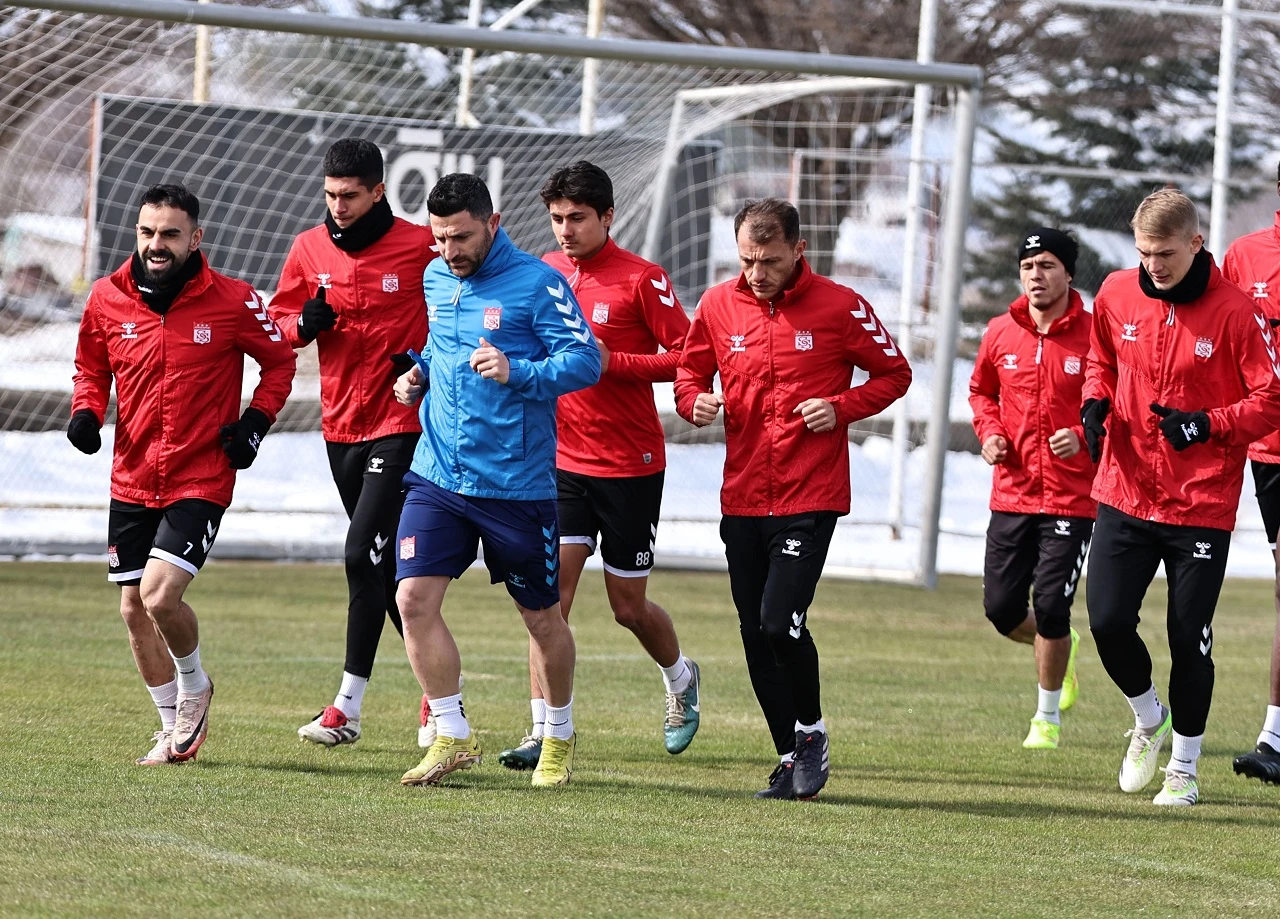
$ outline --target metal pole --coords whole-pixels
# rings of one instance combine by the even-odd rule
[[[210,72],[210,28],[206,25],[199,25],[196,29],[192,101],[197,104],[202,104],[208,102],[209,96]],[[211,0],[198,0],[199,3],[209,3]]]
[[[583,69],[580,120],[580,135],[592,135],[595,130],[595,114],[599,61],[593,58],[589,58],[584,61]],[[586,32],[588,38],[597,39],[601,33],[604,11],[604,0],[588,0],[588,14]]]
[[[949,437],[951,388],[960,318],[960,302],[964,277],[965,239],[968,221],[971,188],[970,184],[977,109],[980,101],[980,88],[963,87],[958,90],[950,184],[946,209],[941,283],[939,291],[934,362],[933,400],[927,435],[927,463],[922,516],[920,556],[920,575],[926,588],[933,589],[937,587],[937,556],[946,456]]]
[[[323,35],[439,47],[472,48],[476,50],[550,54],[576,58],[645,62],[781,73],[871,77],[908,82],[981,87],[984,73],[977,66],[941,63],[925,65],[912,61],[645,40],[595,39],[550,32],[498,31],[433,23],[301,13],[290,10],[213,3],[196,4],[179,0],[41,0],[39,8],[137,19],[309,35]]]
[[[1237,55],[1238,0],[1223,0],[1220,45],[1220,60],[1217,97],[1209,244],[1209,250],[1221,261],[1227,242],[1227,217],[1231,150],[1231,122],[1233,98],[1235,89],[1235,67]]]
[[[899,326],[897,344],[902,354],[910,361],[913,353],[913,320],[916,303],[916,263],[923,210],[922,203],[925,135],[928,123],[931,87],[918,83],[914,91],[911,150],[907,186],[902,267],[902,282],[899,304]],[[900,540],[904,523],[904,486],[909,424],[908,399],[902,398],[895,406],[892,440],[888,514],[893,538]],[[917,62],[928,63],[933,61],[936,44],[937,0],[922,0],[919,23]]]
[[[680,132],[685,102],[682,94],[677,94],[672,111],[662,158],[652,191],[649,220],[641,253],[642,257],[651,262],[656,262],[658,257],[658,248],[661,238],[661,229],[665,214],[668,189],[681,146],[680,139]]]
[[[473,47],[465,47],[460,66],[460,77],[455,124],[464,127],[474,127],[479,125],[470,110],[470,100],[473,78],[475,50]],[[468,27],[474,29],[479,27],[482,9],[482,0],[470,0]]]

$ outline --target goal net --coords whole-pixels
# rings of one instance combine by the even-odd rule
[[[292,236],[323,219],[320,161],[326,147],[341,136],[369,136],[385,153],[389,201],[401,217],[426,222],[425,195],[440,174],[470,170],[486,178],[516,245],[538,254],[555,246],[537,188],[552,169],[584,157],[604,167],[613,179],[618,207],[613,233],[620,244],[664,264],[689,312],[707,286],[737,275],[732,216],[746,199],[778,194],[798,204],[813,268],[861,291],[895,335],[910,326],[916,380],[905,408],[859,423],[851,434],[853,513],[841,523],[829,566],[884,576],[919,577],[919,547],[939,281],[941,218],[949,188],[954,91],[935,88],[928,110],[915,260],[904,265],[913,85],[875,79],[629,61],[599,61],[584,134],[584,61],[572,56],[505,51],[478,53],[352,38],[196,26],[17,7],[0,7],[0,172],[7,180],[0,214],[0,553],[102,553],[106,529],[111,430],[97,456],[81,456],[65,441],[78,319],[89,284],[120,265],[132,251],[137,196],[153,181],[184,181],[201,199],[205,252],[215,269],[246,279],[269,298]],[[346,523],[319,438],[318,377],[313,348],[302,351],[292,397],[252,468],[242,474],[215,554],[289,558],[339,557]],[[669,464],[658,560],[668,563],[723,563],[716,530],[723,430],[695,430],[675,416],[669,385],[656,393],[669,438]],[[910,276],[915,295],[903,304],[902,280]],[[245,397],[258,379],[249,361]],[[967,408],[959,398],[957,425],[964,427]]]

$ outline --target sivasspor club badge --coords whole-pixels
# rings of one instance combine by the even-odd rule
[[[1206,359],[1211,357],[1213,350],[1213,341],[1208,338],[1198,338],[1195,345],[1195,356]]]
[[[500,329],[502,307],[484,307],[483,328],[490,331],[494,331]]]
[[[383,292],[393,293],[399,291],[399,283],[398,274],[393,273],[382,275],[382,288]]]
[[[207,324],[195,324],[193,327],[193,341],[197,344],[207,344],[211,342],[211,326]]]
[[[598,302],[593,305],[592,322],[599,324],[607,324],[609,319],[610,304],[606,302]]]
[[[1064,363],[1064,373],[1071,375],[1077,375],[1081,373],[1082,365],[1082,359],[1078,356],[1070,356],[1065,358]]]
[[[107,555],[109,567],[114,568],[119,567],[119,559],[116,545],[109,545],[107,548]]]
[[[796,331],[795,338],[795,348],[799,351],[807,351],[813,349],[813,336],[810,330]]]
[[[416,552],[416,536],[407,536],[399,540],[399,559],[404,560],[414,559]]]

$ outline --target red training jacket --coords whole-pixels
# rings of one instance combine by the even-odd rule
[[[1280,212],[1277,212],[1275,223],[1272,227],[1243,236],[1230,245],[1223,259],[1222,272],[1225,277],[1253,299],[1256,307],[1260,309],[1268,319],[1280,319]],[[1280,463],[1280,431],[1273,431],[1250,446],[1248,453],[1250,459],[1265,463]]]
[[[326,286],[326,301],[338,315],[334,328],[317,336],[321,383],[322,434],[329,443],[357,443],[399,433],[421,433],[416,406],[400,406],[393,394],[394,375],[389,355],[412,348],[421,351],[427,338],[426,308],[423,293],[423,272],[436,253],[431,229],[395,217],[392,228],[371,246],[351,254],[334,246],[324,224],[297,235],[283,266],[279,286],[270,304],[271,312],[293,348],[306,347],[297,326],[305,302]]]
[[[600,251],[587,260],[572,260],[560,250],[547,253],[542,259],[566,275],[596,338],[610,351],[608,368],[596,384],[560,397],[557,404],[557,469],[598,477],[625,477],[649,475],[665,469],[665,438],[653,397],[653,382],[674,381],[678,360],[690,323],[663,268],[619,247],[611,238]]]
[[[1137,268],[1114,272],[1102,283],[1094,302],[1094,319],[1083,399],[1110,397],[1113,405],[1105,423],[1107,432],[1092,497],[1131,516],[1162,523],[1232,530],[1235,522],[1248,444],[1280,426],[1280,374],[1274,341],[1265,315],[1212,264],[1206,293],[1190,304],[1177,305],[1147,297],[1139,287]],[[1212,439],[1177,453],[1158,430],[1159,417],[1148,409],[1152,402],[1187,411],[1207,410]]]
[[[912,369],[866,301],[853,290],[813,273],[803,257],[795,284],[773,303],[758,300],[741,276],[708,289],[698,306],[680,359],[675,387],[678,414],[690,421],[696,395],[712,391],[712,378],[719,371],[725,404],[726,455],[721,501],[723,514],[745,516],[787,515],[824,510],[845,514],[851,509],[847,425],[880,412],[907,392]],[[824,398],[836,407],[836,429],[817,434],[809,430],[795,408],[809,398]],[[849,387],[855,366],[866,370],[871,378],[860,386]]]
[[[991,319],[981,342],[969,386],[974,426],[980,443],[997,434],[1008,442],[1006,461],[994,466],[990,510],[1012,513],[1094,518],[1097,504],[1090,496],[1095,468],[1089,457],[1079,416],[1092,321],[1078,293],[1072,288],[1066,312],[1042,335],[1037,329],[1025,294],[1010,304],[1009,312]],[[1075,431],[1082,449],[1069,459],[1058,458],[1049,447],[1049,438],[1063,427]]]
[[[117,396],[117,417],[111,487],[113,499],[162,508],[182,499],[200,498],[226,507],[231,503],[235,474],[222,448],[218,428],[239,418],[245,353],[255,358],[262,370],[250,404],[273,422],[290,393],[297,358],[249,284],[214,272],[206,263],[184,288],[163,317],[143,304],[127,261],[115,273],[93,284],[82,316],[76,353],[72,413],[87,408],[103,421],[114,377]]]

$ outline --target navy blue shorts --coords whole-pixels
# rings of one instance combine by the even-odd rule
[[[406,495],[397,537],[397,581],[412,577],[437,576],[459,578],[477,557],[477,545],[483,545],[484,559],[493,583],[504,582],[511,597],[522,607],[533,610],[547,609],[559,602],[558,531],[555,500],[525,501],[480,498],[461,495],[437,486],[411,471],[404,476]]]

